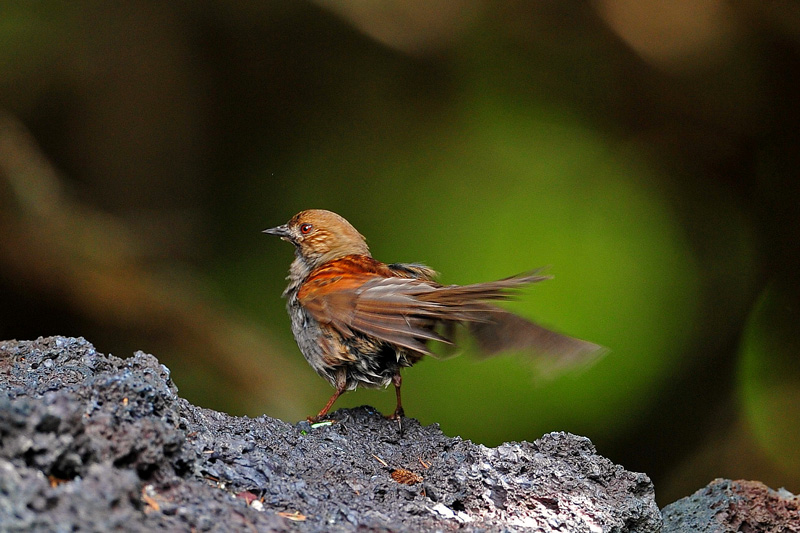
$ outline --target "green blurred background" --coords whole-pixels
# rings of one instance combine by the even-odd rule
[[[85,336],[102,351],[125,357],[138,348],[156,354],[171,370],[183,396],[202,406],[253,416],[264,413],[293,422],[319,410],[333,390],[307,366],[292,340],[281,294],[292,246],[259,233],[306,208],[328,208],[345,216],[366,236],[375,257],[388,262],[424,262],[441,272],[443,283],[483,282],[545,265],[555,279],[529,289],[509,307],[548,326],[610,347],[612,353],[588,369],[545,380],[520,358],[426,360],[403,375],[406,413],[487,446],[562,429],[588,436],[613,461],[652,476],[661,506],[689,494],[716,477],[751,478],[800,493],[800,292],[798,278],[800,223],[800,5],[795,2],[608,0],[590,2],[386,1],[312,2],[8,2],[0,10],[0,338],[30,339],[43,335]],[[392,391],[361,391],[343,396],[337,407],[371,404],[388,413],[395,401]]]

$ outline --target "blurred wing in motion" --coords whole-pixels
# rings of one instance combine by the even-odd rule
[[[491,282],[460,286],[456,285],[443,286],[431,281],[434,272],[421,265],[384,265],[368,257],[346,256],[312,272],[298,293],[300,302],[316,321],[334,328],[345,340],[359,334],[422,354],[433,355],[429,341],[451,344],[463,324],[476,341],[479,349],[485,356],[506,352],[522,352],[542,361],[543,371],[575,366],[601,354],[605,350],[598,345],[551,331],[488,302],[509,299],[514,290],[550,277],[533,272]]]
[[[488,356],[509,352],[518,353],[533,357],[541,362],[542,370],[546,371],[561,370],[569,368],[583,366],[596,360],[610,350],[602,346],[552,331],[515,314],[498,308],[483,314],[483,320],[468,323],[468,328],[482,354]]]

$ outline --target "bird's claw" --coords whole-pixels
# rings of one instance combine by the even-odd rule
[[[387,415],[386,418],[390,420],[398,420],[404,417],[405,417],[404,411],[402,407],[398,407],[391,415]]]

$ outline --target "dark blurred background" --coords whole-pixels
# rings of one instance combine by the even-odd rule
[[[793,1],[599,0],[590,3],[441,0],[320,2],[8,2],[0,10],[0,338],[32,339],[42,335],[86,336],[101,351],[125,357],[142,348],[169,366],[183,396],[203,406],[253,416],[264,413],[293,422],[319,410],[333,390],[307,366],[293,342],[281,295],[292,246],[259,233],[308,207],[328,208],[345,216],[367,237],[374,255],[383,261],[422,261],[442,272],[443,283],[487,281],[545,265],[556,278],[527,290],[511,308],[550,327],[609,346],[612,352],[593,367],[546,380],[518,358],[427,360],[404,374],[405,412],[452,434],[490,445],[562,429],[588,436],[612,460],[652,476],[661,506],[690,493],[716,477],[751,478],[800,493],[800,301],[797,276],[800,259],[800,4]],[[391,390],[345,394],[337,406],[371,404],[388,413],[394,400]]]

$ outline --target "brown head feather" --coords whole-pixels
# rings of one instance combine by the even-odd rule
[[[309,209],[301,212],[294,216],[285,226],[288,234],[286,238],[296,246],[298,254],[304,261],[308,268],[312,269],[329,261],[349,255],[362,255],[371,257],[365,238],[345,219],[339,215],[330,211],[318,209]]]

